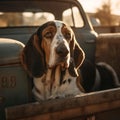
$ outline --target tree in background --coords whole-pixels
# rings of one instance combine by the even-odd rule
[[[101,25],[105,25],[110,26],[115,24],[115,19],[112,14],[111,11],[111,1],[109,0],[108,1],[107,3],[102,3],[104,4],[100,7],[102,8],[98,8],[96,14],[95,12],[95,17],[99,19],[101,23]]]

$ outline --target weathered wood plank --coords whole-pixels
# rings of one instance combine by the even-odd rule
[[[82,95],[78,97],[70,98],[59,99],[47,101],[40,103],[34,103],[23,105],[12,107],[6,108],[6,116],[8,120],[21,119],[25,120],[29,119],[33,120],[37,120],[38,118],[44,120],[48,120],[65,119],[72,118],[80,116],[87,115],[91,114],[108,110],[118,108],[120,108],[120,88],[116,89],[114,89],[103,91],[86,94]]]
[[[35,116],[31,116],[27,118],[23,118],[20,120],[40,120],[38,119],[43,120],[63,120],[70,119],[74,118],[79,117],[90,115],[92,115],[96,113],[108,110],[114,109],[118,107],[119,106],[120,108],[120,100],[117,101],[99,104],[90,105],[82,107],[72,108],[74,109],[69,109],[61,111],[50,113],[43,114],[39,115],[39,114]]]
[[[120,81],[120,63],[119,65],[120,58],[120,54],[119,56],[120,52],[120,33],[115,33],[117,34],[100,34],[98,37],[98,38],[96,42],[96,62],[105,62],[112,66],[116,72],[119,78]]]

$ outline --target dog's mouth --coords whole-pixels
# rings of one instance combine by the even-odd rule
[[[51,69],[59,65],[64,69],[68,68],[69,67],[70,59],[69,61],[69,56],[64,57],[60,57],[60,56],[56,58],[54,65],[49,65],[49,69],[50,67]]]
[[[63,68],[68,68],[69,67],[69,63],[68,56],[64,57],[59,58],[59,59],[56,65],[59,65]]]

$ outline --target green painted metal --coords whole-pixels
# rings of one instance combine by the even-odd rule
[[[9,39],[5,39],[1,38],[0,41],[0,118],[1,120],[4,116],[4,108],[9,106],[13,106],[28,103],[30,100],[31,90],[31,86],[27,75],[20,63],[20,54],[24,46],[21,42]]]

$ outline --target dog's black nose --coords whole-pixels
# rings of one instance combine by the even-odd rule
[[[56,52],[59,56],[64,57],[66,57],[67,56],[69,52],[67,48],[64,44],[60,44],[60,45],[56,47]]]

